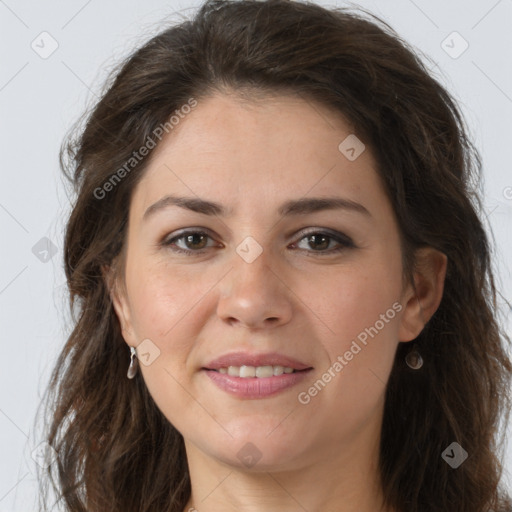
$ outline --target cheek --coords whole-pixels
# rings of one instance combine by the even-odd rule
[[[135,330],[140,336],[153,337],[157,340],[163,341],[167,337],[172,336],[172,332],[183,318],[188,323],[193,322],[193,316],[187,316],[215,282],[212,276],[203,275],[170,267],[161,261],[151,265],[145,264],[137,267],[127,268],[127,284],[132,316],[132,320]]]
[[[398,336],[400,312],[404,307],[399,303],[401,287],[401,266],[397,264],[395,259],[381,257],[372,261],[367,261],[362,265],[351,266],[350,271],[335,273],[322,294],[316,294],[316,303],[311,304],[311,308],[322,312],[318,314],[329,328],[324,344],[330,363],[319,371],[326,372],[331,368],[331,373],[336,373],[335,399],[349,402],[360,400],[363,395],[372,400],[376,399],[389,375],[398,342]],[[338,371],[331,366],[335,361],[339,361]]]
[[[387,311],[391,309],[385,320],[389,320],[386,325],[395,323],[396,311],[392,309],[393,304],[399,300],[401,287],[400,269],[392,265],[384,265],[378,261],[374,262],[367,261],[362,265],[356,265],[332,274],[322,287],[321,292],[313,295],[309,293],[311,309],[316,310],[330,328],[334,337],[342,342],[351,340],[366,328],[374,325]]]
[[[310,402],[304,407],[310,418],[318,418],[310,427],[324,430],[326,438],[335,443],[340,435],[349,437],[363,425],[370,421],[379,409],[383,407],[386,383],[390,374],[398,341],[398,319],[400,304],[395,300],[395,296],[384,283],[368,279],[363,282],[353,274],[343,282],[345,287],[338,292],[325,295],[322,298],[329,314],[326,322],[334,332],[323,338],[323,344],[328,360],[317,368],[314,379],[301,389],[300,403]]]
[[[184,272],[160,262],[136,265],[134,259],[131,269],[127,264],[127,286],[130,299],[130,308],[134,330],[139,341],[150,339],[159,350],[152,349],[152,353],[157,354],[150,364],[140,366],[147,388],[158,407],[173,424],[180,425],[179,419],[184,411],[193,411],[196,415],[200,413],[196,402],[187,390],[189,386],[189,373],[188,358],[193,348],[199,327],[202,304],[200,300],[213,285],[215,281],[206,275],[193,277],[193,271]]]

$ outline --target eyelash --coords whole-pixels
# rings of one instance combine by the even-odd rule
[[[297,249],[300,251],[310,252],[321,257],[335,254],[350,248],[356,248],[352,240],[344,234],[335,232],[333,233],[325,231],[311,231],[304,234],[299,240],[299,242],[311,235],[322,235],[341,244],[341,246],[337,248],[324,251],[318,251],[303,249]],[[183,249],[174,245],[175,242],[184,238],[187,236],[195,234],[205,235],[212,238],[207,232],[199,230],[187,230],[169,239],[163,239],[160,245],[173,251],[173,252],[185,254],[189,256],[203,254],[207,249],[194,250],[188,249]]]

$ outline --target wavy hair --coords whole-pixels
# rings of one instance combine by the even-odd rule
[[[189,20],[170,26],[153,37],[116,67],[105,85],[99,100],[61,145],[61,166],[76,194],[65,232],[64,263],[74,324],[53,371],[45,393],[45,439],[56,451],[57,457],[40,478],[45,511],[49,483],[57,494],[57,504],[69,512],[182,512],[192,491],[182,436],[157,408],[139,372],[133,381],[126,379],[129,356],[101,269],[111,265],[124,247],[130,198],[151,157],[136,162],[102,199],[97,192],[174,114],[193,97],[198,101],[215,93],[237,94],[249,100],[260,95],[291,93],[326,106],[343,116],[374,154],[386,192],[396,214],[402,242],[404,276],[411,281],[416,248],[435,247],[449,258],[442,304],[414,342],[426,361],[420,371],[412,371],[403,363],[408,345],[400,342],[387,386],[380,448],[379,469],[386,502],[399,512],[484,512],[512,510],[510,500],[500,486],[502,434],[509,414],[512,365],[506,351],[510,340],[500,325],[489,238],[484,227],[480,194],[481,162],[456,102],[430,72],[422,59],[385,22],[366,12],[286,0],[206,0]],[[470,454],[461,466],[453,470],[440,455],[455,440]]]

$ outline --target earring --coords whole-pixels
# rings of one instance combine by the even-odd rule
[[[416,370],[420,369],[423,365],[423,359],[420,353],[413,347],[413,349],[406,355],[405,360],[406,363],[411,369]]]
[[[134,347],[130,347],[130,364],[128,369],[127,374],[128,379],[133,379],[135,376],[137,372],[138,368],[138,359],[134,358],[135,355],[136,357],[136,351]]]

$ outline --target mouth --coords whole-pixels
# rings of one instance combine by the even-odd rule
[[[300,370],[290,367],[286,367],[278,365],[251,366],[245,365],[240,366],[229,366],[216,369],[212,368],[201,368],[204,370],[241,378],[262,378],[277,377],[284,374],[288,374],[306,372],[312,369],[311,367]]]
[[[221,367],[217,369],[209,368],[202,368],[201,370],[217,388],[239,399],[264,399],[273,397],[290,389],[305,381],[304,380],[314,368],[296,369],[279,365],[251,366],[244,365],[240,366],[235,366]]]
[[[304,381],[313,369],[310,365],[291,356],[276,352],[258,353],[253,353],[246,351],[239,351],[225,354],[205,364],[201,369],[202,374],[219,389],[240,399],[258,399],[269,398],[292,388]]]

